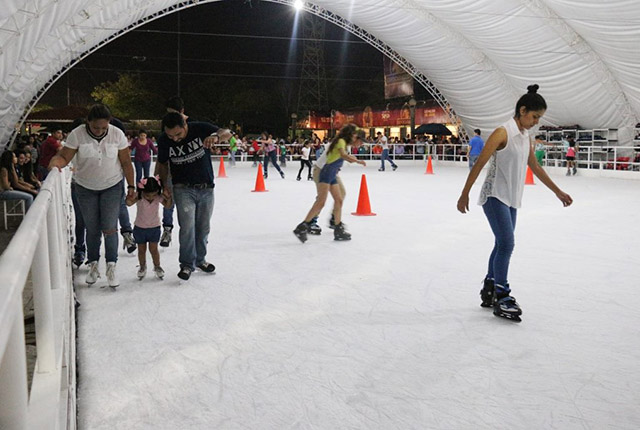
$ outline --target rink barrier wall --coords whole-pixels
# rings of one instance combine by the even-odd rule
[[[577,164],[579,174],[583,176],[640,180],[640,148],[617,146],[585,146],[580,148]],[[425,153],[415,153],[396,154],[396,146],[412,146],[415,150],[416,145],[400,144],[402,145],[390,144],[390,158],[396,162],[403,164],[410,161],[414,163],[426,163],[428,155],[431,155],[434,166],[441,165],[468,167],[468,160],[466,154],[461,154],[469,147],[466,145],[451,145],[447,147],[451,153],[446,153],[444,145],[424,145]],[[548,145],[544,155],[542,164],[546,171],[553,175],[566,174],[566,162],[562,149],[555,145]],[[375,154],[370,150],[376,144],[363,144],[369,147],[369,153],[356,155],[358,159],[373,162],[380,161],[380,154]],[[236,161],[241,163],[252,162],[253,155],[243,152],[236,155]],[[293,163],[297,167],[301,155],[286,154],[286,163]],[[228,166],[229,155],[213,154],[212,159],[216,162],[223,157]],[[229,144],[216,144],[221,149],[227,149]],[[442,154],[437,146],[442,146]]]
[[[66,169],[61,172],[52,170],[8,246],[0,258],[0,278],[2,286],[0,290],[0,429],[6,430],[29,429],[57,429],[76,430],[75,296],[73,291],[71,257],[73,215],[70,193],[70,172]],[[23,302],[22,297],[30,271],[32,279],[37,356],[30,391],[27,376]]]

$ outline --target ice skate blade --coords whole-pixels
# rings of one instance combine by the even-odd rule
[[[508,313],[494,312],[494,316],[515,322],[520,322],[522,321],[520,316],[521,314],[512,313]]]
[[[340,238],[334,237],[334,241],[350,241],[351,239],[351,237],[345,238]]]
[[[492,308],[493,306],[492,304],[482,303],[479,305],[484,308]]]
[[[294,231],[294,235],[303,243],[305,243],[307,239],[307,235],[305,234],[299,234]]]
[[[510,316],[503,314],[494,314],[495,316],[509,321],[516,322],[518,323],[522,321],[520,316],[515,315],[511,316]]]

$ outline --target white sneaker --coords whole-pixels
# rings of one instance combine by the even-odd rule
[[[164,278],[165,274],[165,273],[161,266],[155,266],[154,268],[154,272],[157,277],[162,280]]]
[[[94,284],[100,276],[99,270],[98,267],[98,263],[97,261],[93,261],[88,263],[89,268],[89,272],[86,277],[86,282],[89,286],[90,285]]]
[[[119,282],[116,275],[116,263],[114,262],[109,262],[108,261],[107,266],[106,274],[108,282],[108,286],[114,288],[119,286]]]
[[[146,265],[141,265],[138,270],[137,275],[138,279],[141,280],[146,276]]]

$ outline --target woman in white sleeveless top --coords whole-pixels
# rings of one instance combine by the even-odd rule
[[[530,140],[528,130],[537,125],[547,108],[544,98],[537,93],[539,85],[530,85],[528,92],[517,101],[514,117],[493,132],[487,141],[477,161],[470,172],[457,204],[458,211],[465,214],[469,209],[469,192],[486,163],[491,162],[482,188],[478,204],[482,206],[495,237],[495,244],[489,259],[488,271],[484,281],[484,286],[480,294],[483,307],[493,307],[494,315],[518,321],[522,312],[511,292],[507,278],[510,259],[514,246],[514,233],[517,211],[521,204],[527,166],[555,194],[565,207],[571,205],[572,197],[560,190],[537,162]]]

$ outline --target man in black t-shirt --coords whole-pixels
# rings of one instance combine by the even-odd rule
[[[172,193],[178,214],[180,248],[179,253],[180,271],[177,276],[186,281],[197,267],[207,273],[215,272],[215,266],[205,260],[210,226],[210,220],[214,203],[214,178],[210,148],[213,144],[230,139],[230,131],[208,123],[198,122],[187,122],[180,113],[172,112],[165,115],[162,121],[163,134],[158,139],[158,150],[157,167],[162,183],[166,183],[170,168],[173,185],[171,190],[166,186],[163,192],[169,197]]]

